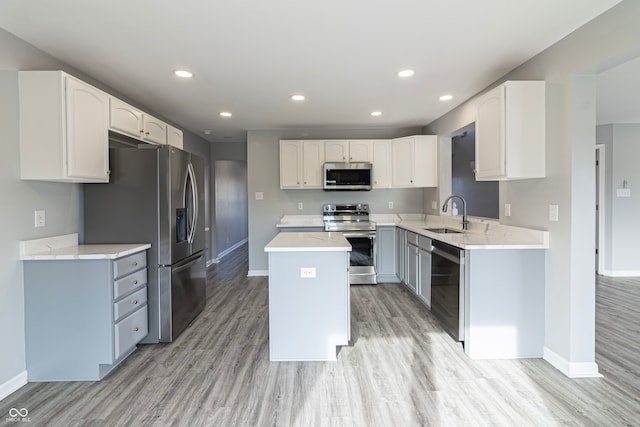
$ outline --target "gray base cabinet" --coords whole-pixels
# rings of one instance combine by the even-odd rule
[[[136,344],[146,336],[148,328],[147,309],[147,289],[146,250],[118,259],[37,260],[24,262],[25,293],[26,362],[29,381],[68,381],[101,379],[136,349]]]
[[[396,226],[378,226],[376,236],[376,271],[378,283],[395,283],[399,282],[397,274],[397,261]]]

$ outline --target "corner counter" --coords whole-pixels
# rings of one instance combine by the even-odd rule
[[[350,339],[350,315],[349,254],[351,246],[341,233],[315,232],[289,232],[277,234],[263,249],[269,254],[269,345],[271,361],[317,361],[336,360],[337,346],[347,345]]]

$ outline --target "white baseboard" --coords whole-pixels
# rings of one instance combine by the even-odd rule
[[[257,276],[268,276],[268,270],[249,270],[247,275],[248,277]]]
[[[225,256],[229,254],[243,245],[248,242],[248,238],[245,238],[222,252],[217,256],[216,261],[217,262]]]
[[[573,378],[580,378],[603,377],[598,371],[598,365],[594,362],[586,362],[574,363],[570,362],[558,354],[546,347],[543,348],[543,359],[545,360],[568,377]]]
[[[0,385],[0,401],[7,397],[28,383],[28,375],[26,370],[4,383]]]
[[[213,258],[215,259],[211,259],[207,261],[206,266],[208,268],[212,265],[218,263],[219,261],[220,260]]]
[[[636,270],[604,270],[600,273],[604,276],[611,277],[640,277],[640,271]]]

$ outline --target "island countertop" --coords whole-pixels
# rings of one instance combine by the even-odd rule
[[[341,233],[327,232],[284,232],[276,235],[264,248],[265,252],[298,252],[303,251],[307,252],[318,251],[328,252],[333,251],[351,251],[351,246],[345,237]]]

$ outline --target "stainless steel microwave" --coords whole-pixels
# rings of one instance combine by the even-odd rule
[[[364,162],[354,162],[350,163],[324,163],[324,191],[367,191],[371,190],[372,164]]]

